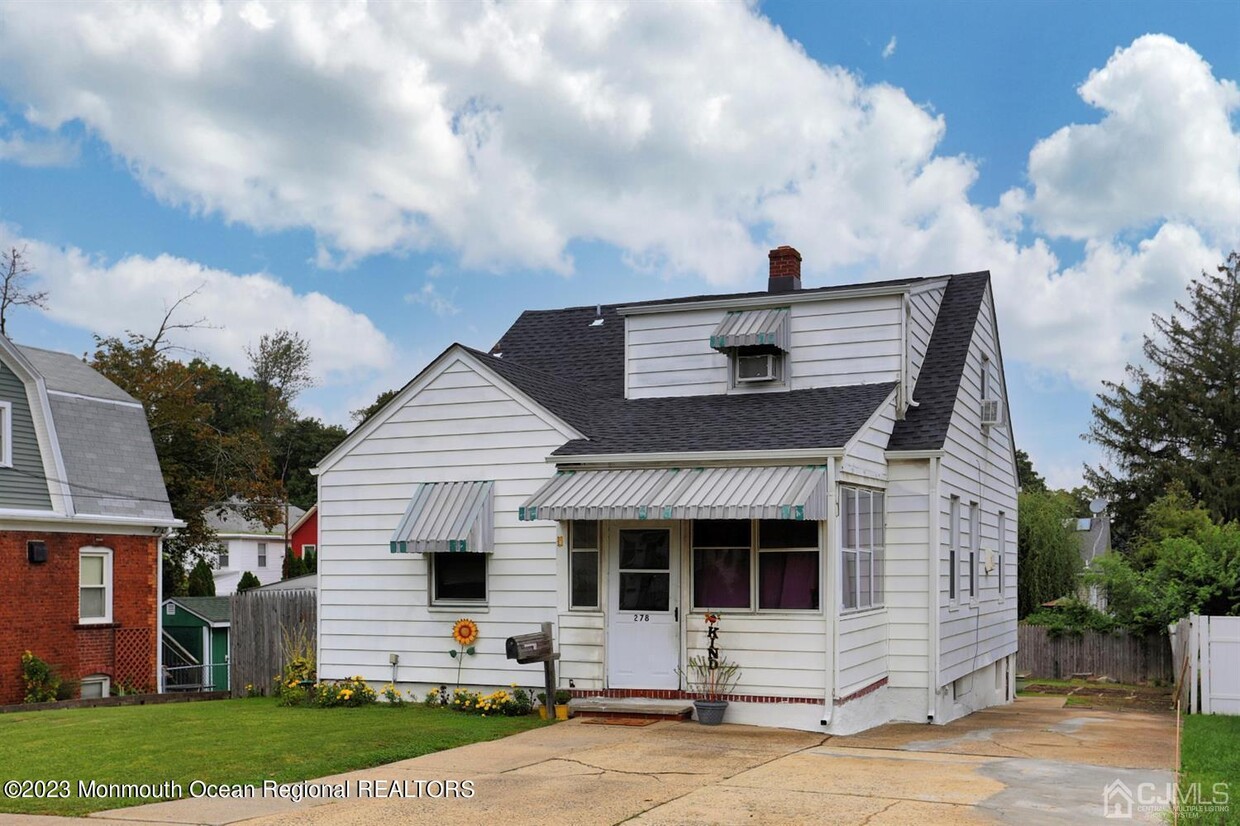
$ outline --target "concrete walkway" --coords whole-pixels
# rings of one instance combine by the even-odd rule
[[[1103,790],[1116,779],[1135,791],[1139,783],[1171,783],[1175,744],[1174,719],[1171,715],[1062,708],[1062,698],[1035,698],[975,714],[944,727],[897,723],[851,737],[830,738],[810,733],[739,726],[703,727],[693,722],[661,722],[642,727],[587,724],[575,721],[314,782],[318,787],[348,790],[348,800],[179,800],[99,813],[91,817],[103,826],[141,823],[370,824],[379,822],[453,824],[612,824],[630,821],[643,824],[957,824],[980,823],[1045,824],[1104,822]],[[64,823],[64,819],[0,816],[0,824]],[[472,782],[472,796],[452,795],[445,781]],[[1159,822],[1158,813],[1133,811],[1136,821]],[[389,797],[395,788],[406,796]]]

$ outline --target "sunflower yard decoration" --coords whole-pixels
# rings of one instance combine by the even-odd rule
[[[477,652],[474,645],[479,635],[479,629],[476,622],[468,618],[460,618],[454,625],[452,631],[453,640],[461,647],[459,651],[455,649],[449,651],[450,656],[458,660],[458,673],[457,684],[460,685],[460,673],[465,655],[473,655]]]

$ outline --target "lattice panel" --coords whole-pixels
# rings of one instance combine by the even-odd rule
[[[122,628],[116,630],[115,645],[115,673],[114,680],[118,683],[125,683],[136,688],[155,691],[154,675],[155,667],[155,641],[154,632],[147,628]]]

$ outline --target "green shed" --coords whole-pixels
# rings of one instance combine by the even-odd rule
[[[211,597],[171,597],[163,602],[163,617],[165,684],[167,691],[229,691],[229,637],[231,621],[230,600],[228,596]]]

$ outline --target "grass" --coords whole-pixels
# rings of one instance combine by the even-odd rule
[[[1190,812],[1185,812],[1184,822],[1196,824],[1221,824],[1235,821],[1234,815],[1240,814],[1240,747],[1240,716],[1204,715],[1184,715],[1182,719],[1180,790],[1187,790],[1197,783],[1203,803],[1214,799],[1214,783],[1229,783],[1228,793],[1231,810],[1227,812],[1210,812],[1189,820]]]
[[[281,707],[270,697],[189,703],[0,714],[0,780],[70,780],[71,796],[65,800],[0,797],[0,812],[76,815],[148,802],[142,798],[84,799],[77,797],[77,780],[134,784],[176,781],[187,787],[191,781],[261,785],[266,780],[288,783],[384,764],[474,742],[496,739],[543,725],[536,717],[481,717],[415,705],[325,709]]]

